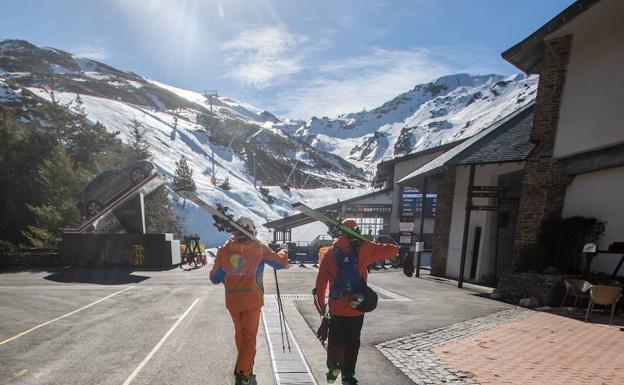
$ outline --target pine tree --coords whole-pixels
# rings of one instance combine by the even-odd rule
[[[192,191],[192,192],[196,191],[196,186],[193,179],[193,171],[188,164],[185,156],[183,154],[180,161],[176,162],[176,167],[174,179],[174,187],[176,191],[181,190]]]
[[[96,163],[100,155],[119,143],[117,136],[120,132],[109,133],[103,125],[99,121],[94,124],[90,124],[85,118],[71,134],[68,138],[67,145],[67,150],[77,166],[83,167],[93,172],[97,170]]]
[[[66,140],[68,135],[72,130],[74,122],[70,114],[65,107],[58,102],[53,99],[49,111],[49,116],[53,126],[56,132],[57,139],[57,143],[64,143]]]
[[[271,204],[275,202],[275,198],[271,195],[269,189],[264,187],[260,187],[259,190],[259,191],[265,198],[268,203]]]
[[[44,199],[39,206],[27,205],[29,209],[35,216],[35,225],[29,225],[24,235],[34,247],[55,247],[59,239],[59,228],[78,225],[80,221],[80,214],[76,203],[76,193],[85,181],[84,173],[80,169],[75,169],[72,161],[62,145],[57,145],[53,150],[50,158],[44,161],[42,166],[38,169],[36,182],[40,195]]]
[[[175,233],[179,234],[181,232],[180,219],[175,215],[166,189],[161,186],[149,195],[145,200],[146,222],[146,229],[148,233]]]
[[[74,105],[75,105],[74,109],[79,115],[86,116],[85,110],[84,103],[81,97],[80,98],[80,94],[76,94],[76,96],[74,100]]]
[[[129,146],[132,158],[135,160],[144,159],[151,159],[152,155],[149,149],[149,145],[146,141],[145,136],[145,130],[140,122],[135,117],[132,122],[131,135]]]
[[[0,103],[0,158],[0,217],[0,238],[15,245],[23,243],[25,239],[23,233],[27,225],[34,223],[34,214],[27,208],[26,203],[41,203],[42,199],[34,183],[38,178],[37,172],[56,144],[56,133],[52,130],[45,129],[35,125],[34,123],[26,124],[19,123],[11,108],[7,108]]]

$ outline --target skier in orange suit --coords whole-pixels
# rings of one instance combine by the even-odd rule
[[[329,309],[330,317],[328,334],[318,337],[323,341],[328,338],[327,359],[327,383],[334,383],[342,371],[342,385],[355,385],[359,382],[354,378],[356,365],[360,344],[360,335],[365,314],[352,306],[353,295],[348,288],[366,284],[368,277],[367,265],[393,257],[398,253],[398,246],[391,244],[385,244],[363,241],[344,233],[335,239],[331,247],[324,255],[320,264],[315,286],[316,302],[317,309],[322,313],[326,303],[325,298],[329,288]],[[355,231],[360,232],[357,223],[354,219],[348,218],[341,223]]]
[[[253,365],[256,352],[256,340],[259,324],[261,309],[264,303],[263,273],[265,264],[275,269],[288,268],[287,250],[280,250],[277,254],[265,246],[249,240],[241,234],[235,232],[218,251],[210,275],[211,281],[216,284],[225,283],[225,302],[234,323],[236,344],[238,353],[235,369],[235,385],[255,385],[256,381],[253,372]],[[237,222],[255,236],[256,233],[255,224],[248,218],[242,217]]]

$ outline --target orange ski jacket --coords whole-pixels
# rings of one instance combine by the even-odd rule
[[[264,304],[263,299],[264,292],[263,279],[264,266],[267,264],[275,269],[287,268],[289,263],[286,250],[280,250],[277,254],[266,246],[250,241],[237,241],[232,236],[218,251],[210,275],[210,279],[214,284],[225,283],[225,292],[226,308],[235,311],[242,311],[261,308]]]
[[[326,302],[325,298],[327,290],[333,286],[338,274],[338,269],[336,261],[336,255],[334,251],[334,247],[340,248],[345,255],[351,253],[351,244],[346,236],[342,236],[334,240],[332,246],[323,257],[320,266],[316,281],[316,288],[318,295],[319,305],[322,309]],[[367,266],[377,261],[388,259],[398,254],[398,246],[391,244],[380,244],[372,242],[362,242],[359,249],[358,258],[358,272],[366,284],[368,276]],[[330,298],[329,303],[330,314],[338,316],[362,316],[364,313],[354,309],[350,305],[351,296],[344,296],[336,299]]]

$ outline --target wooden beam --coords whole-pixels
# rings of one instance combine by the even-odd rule
[[[475,170],[475,166],[471,164],[469,174],[469,180],[467,192],[466,209],[461,252],[460,264],[460,268],[458,280],[458,288],[462,288],[463,284],[466,256],[471,213],[472,205],[472,195],[474,184]]]
[[[421,266],[422,248],[424,248],[423,234],[424,230],[424,224],[426,208],[427,181],[427,176],[424,176],[421,193],[421,210],[419,228],[419,238],[418,242],[423,242],[421,247],[417,253],[416,264],[416,277],[419,277],[419,274]]]
[[[624,166],[624,144],[620,144],[615,146],[598,150],[587,152],[566,158],[561,159],[561,169],[563,174],[568,175],[576,175],[620,166]]]

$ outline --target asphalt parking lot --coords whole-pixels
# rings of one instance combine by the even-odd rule
[[[4,273],[0,277],[0,384],[231,384],[235,357],[232,324],[224,305],[223,288],[208,282],[209,265],[195,270],[135,271],[112,269],[67,269]],[[410,380],[374,347],[378,343],[419,331],[435,328],[503,310],[507,305],[478,297],[473,292],[457,290],[451,286],[428,280],[406,278],[398,270],[372,273],[370,281],[378,291],[382,300],[378,309],[366,317],[358,373],[361,384],[410,384]],[[283,300],[286,316],[294,337],[317,383],[324,384],[325,351],[313,335],[319,321],[310,300]],[[316,275],[316,269],[294,267],[279,273],[282,294],[309,294]],[[260,327],[255,370],[259,384],[275,384],[271,355],[264,329]],[[276,293],[273,274],[269,268],[265,275],[266,294]]]
[[[235,350],[232,341],[231,321],[224,307],[222,288],[208,283],[208,268],[204,268],[187,271],[180,270],[137,272],[108,269],[80,269],[10,273],[0,274],[0,384],[230,384]],[[260,335],[257,361],[258,377],[271,384],[272,376],[265,340]]]

